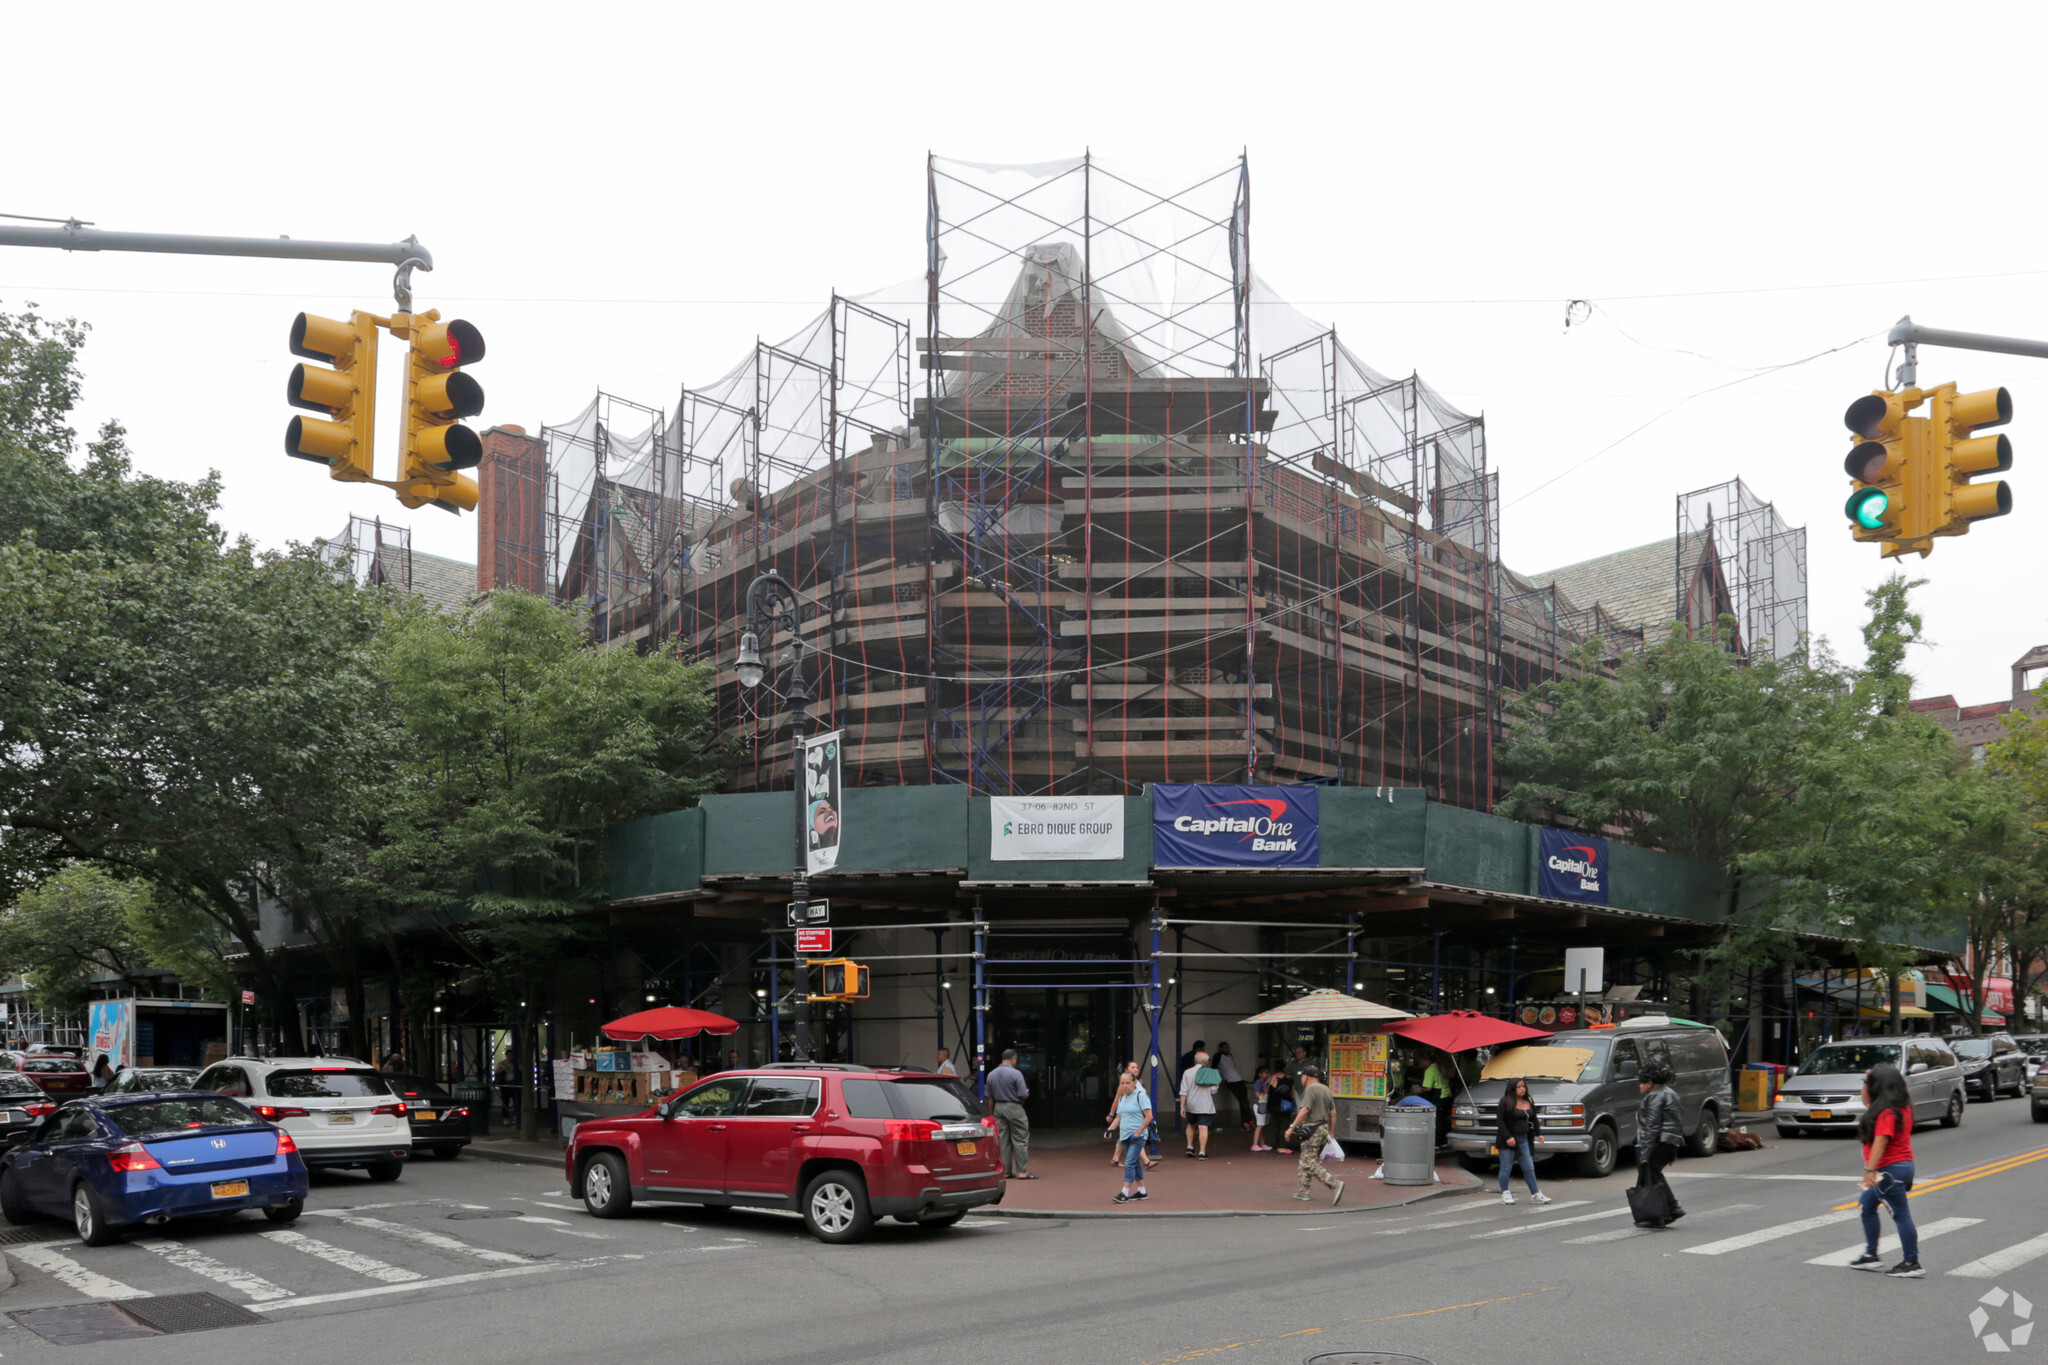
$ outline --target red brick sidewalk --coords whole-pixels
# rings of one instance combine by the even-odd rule
[[[1029,1170],[1038,1180],[1010,1181],[1002,1204],[975,1209],[976,1215],[1043,1216],[1063,1215],[1108,1216],[1332,1213],[1328,1189],[1312,1183],[1313,1203],[1296,1202],[1296,1157],[1275,1152],[1251,1153],[1246,1132],[1219,1132],[1213,1135],[1207,1161],[1188,1160],[1180,1136],[1162,1128],[1161,1165],[1147,1174],[1148,1201],[1123,1205],[1112,1203],[1122,1181],[1121,1168],[1111,1164],[1112,1146],[1106,1140],[1056,1146],[1033,1145]],[[1354,1143],[1345,1162],[1327,1164],[1332,1174],[1347,1183],[1338,1212],[1394,1207],[1422,1198],[1480,1188],[1481,1181],[1450,1158],[1438,1161],[1439,1184],[1431,1186],[1394,1186],[1369,1178],[1380,1163],[1370,1150]]]

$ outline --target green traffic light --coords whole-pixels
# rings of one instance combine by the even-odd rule
[[[1884,490],[1876,488],[1860,489],[1852,494],[1845,509],[1849,517],[1859,528],[1867,530],[1880,530],[1884,528],[1884,519],[1889,507],[1889,496]]]

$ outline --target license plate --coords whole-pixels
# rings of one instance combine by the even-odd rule
[[[973,1155],[977,1149],[977,1144],[972,1141],[960,1141],[955,1144],[957,1153],[963,1155]]]
[[[10,1124],[23,1122],[26,1118],[25,1112],[20,1110],[7,1110],[0,1114],[0,1120]]]
[[[224,1198],[246,1196],[249,1192],[249,1184],[247,1180],[220,1182],[211,1185],[212,1198]]]
[[[437,1111],[427,1110],[416,1110],[411,1115],[412,1121],[431,1122],[436,1120],[438,1116]]]
[[[352,1125],[356,1123],[356,1116],[351,1113],[335,1113],[330,1115],[330,1125]]]
[[[1834,1117],[1832,1111],[1827,1109],[1816,1109],[1809,1112],[1808,1118],[1815,1120],[1830,1120]]]

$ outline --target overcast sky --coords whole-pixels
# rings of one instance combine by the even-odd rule
[[[0,20],[12,127],[0,213],[79,217],[109,228],[390,241],[416,233],[438,265],[417,280],[419,303],[476,321],[488,338],[486,423],[566,423],[599,388],[659,407],[817,313],[829,293],[873,291],[923,270],[926,152],[980,162],[1030,162],[1080,153],[1159,184],[1251,156],[1254,269],[1379,371],[1421,376],[1487,424],[1508,563],[1527,573],[1671,535],[1674,495],[1739,476],[1809,535],[1812,626],[1856,659],[1864,593],[1893,567],[1847,537],[1842,409],[1882,381],[1892,321],[2048,337],[2039,86],[2047,8],[1925,5],[901,6],[860,6],[11,6]],[[90,321],[83,427],[119,417],[144,470],[173,477],[222,472],[225,525],[269,545],[334,533],[353,511],[411,521],[417,548],[474,560],[474,523],[330,480],[282,453],[287,328],[295,311],[389,310],[387,267],[0,249],[0,300]],[[2008,664],[2047,635],[2040,586],[2048,487],[2048,362],[1923,349],[1920,379],[2012,390],[2015,512],[1909,562],[1934,646],[1915,660],[1921,690],[1984,702],[2008,695]],[[1564,329],[1569,299],[1595,304],[1590,322]]]

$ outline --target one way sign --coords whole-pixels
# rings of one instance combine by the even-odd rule
[[[792,902],[787,905],[787,924],[793,928],[829,925],[829,900],[813,900],[802,902]]]

